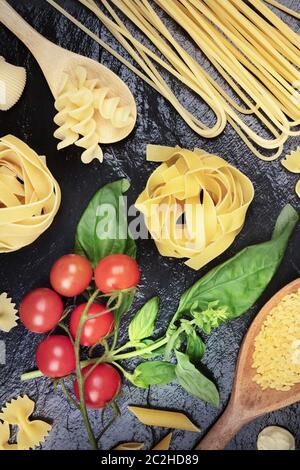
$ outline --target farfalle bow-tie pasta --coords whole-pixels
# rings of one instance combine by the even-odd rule
[[[53,177],[42,158],[40,157],[22,141],[13,136],[9,135],[0,139],[0,253],[14,251],[32,243],[50,226],[60,206],[61,196],[59,185]]]
[[[81,158],[84,163],[89,163],[95,158],[102,162],[103,160],[103,153],[99,143],[110,143],[112,140],[112,128],[120,129],[126,127],[131,126],[134,120],[131,107],[119,105],[121,101],[120,97],[114,96],[109,88],[101,86],[100,80],[96,79],[88,79],[87,71],[84,67],[78,66],[75,71],[75,76],[71,77],[69,74],[65,73],[63,79],[62,84],[55,102],[55,107],[58,112],[53,121],[60,127],[55,131],[54,136],[61,141],[58,145],[58,151],[73,144],[85,149]]]
[[[211,155],[202,150],[191,151],[178,148],[163,147],[150,145],[147,149],[147,161],[163,162],[157,170],[150,176],[145,189],[136,202],[136,207],[144,214],[147,227],[162,255],[179,258],[188,258],[186,265],[197,270],[225,251],[232,243],[243,226],[248,208],[254,197],[254,189],[252,183],[245,175],[218,156]]]
[[[0,422],[0,450],[26,450],[33,449],[44,441],[51,429],[51,425],[41,420],[31,420],[29,419],[34,410],[35,404],[26,394],[24,397],[19,397],[4,406],[0,415],[0,419],[3,423]],[[17,444],[11,445],[8,442],[10,435],[9,425],[14,425],[18,426],[17,439]]]

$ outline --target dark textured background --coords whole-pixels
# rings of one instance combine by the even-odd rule
[[[104,184],[121,177],[129,177],[132,181],[129,199],[134,202],[156,165],[145,162],[146,143],[152,143],[193,148],[197,146],[220,155],[246,173],[254,181],[256,192],[255,200],[250,209],[245,228],[234,244],[226,253],[200,272],[193,272],[180,261],[160,257],[152,241],[138,241],[138,258],[143,274],[142,283],[136,302],[136,307],[153,295],[160,294],[162,305],[157,334],[162,333],[176,307],[180,294],[210,268],[234,254],[246,245],[268,239],[281,208],[288,202],[300,210],[300,204],[294,192],[296,177],[286,172],[278,162],[266,163],[256,159],[229,125],[221,136],[213,140],[204,140],[192,132],[166,101],[54,10],[43,0],[10,0],[11,4],[42,34],[60,45],[101,62],[119,75],[128,85],[136,98],[138,109],[138,120],[135,130],[126,141],[105,148],[105,162],[101,166],[97,161],[86,167],[80,161],[80,150],[74,147],[58,153],[53,135],[53,99],[37,63],[25,47],[0,23],[0,53],[9,61],[26,67],[28,74],[28,84],[21,100],[10,112],[0,113],[1,136],[11,133],[24,140],[40,154],[45,154],[50,169],[60,184],[62,191],[62,206],[51,228],[32,245],[15,253],[0,255],[0,292],[7,291],[17,304],[27,291],[37,286],[47,286],[49,269],[56,258],[72,250],[75,227],[82,211],[95,191]],[[20,325],[8,334],[0,333],[0,338],[7,343],[7,364],[0,367],[0,405],[20,394],[26,393],[37,402],[36,413],[53,423],[53,428],[42,448],[47,449],[88,449],[89,445],[79,412],[69,405],[60,391],[54,392],[49,380],[43,378],[27,383],[20,383],[21,372],[34,368],[34,351],[41,338],[27,331]],[[161,388],[153,387],[147,392],[125,383],[119,404],[123,414],[102,439],[102,449],[109,449],[120,441],[145,441],[148,449],[164,435],[167,431],[143,426],[127,411],[127,405],[132,404],[184,410],[205,431],[222,412],[190,396],[175,383]],[[240,319],[228,323],[212,333],[207,340],[207,353],[204,361],[212,372],[220,390],[223,409],[231,391],[236,359],[241,341],[252,319],[267,299],[287,283],[298,277],[300,272],[299,226],[281,268],[266,292],[254,308]],[[300,445],[299,404],[261,418],[245,427],[229,445],[229,449],[255,449],[257,435],[267,425],[283,425],[296,436],[298,449]],[[115,43],[98,21],[73,0],[61,0],[61,4],[72,11],[105,40]],[[172,449],[191,449],[199,439],[199,435],[175,430]],[[173,86],[184,101],[196,106],[200,116],[206,112],[206,106],[192,97],[173,80]],[[286,152],[296,148],[300,140],[293,138],[285,147]],[[295,30],[299,32],[299,22],[283,15]],[[95,412],[90,415],[96,428],[102,427]],[[285,0],[284,4],[297,8],[299,1]],[[193,46],[186,41],[189,51],[193,53]],[[126,332],[126,319],[122,331]]]

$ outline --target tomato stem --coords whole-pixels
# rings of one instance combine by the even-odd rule
[[[94,450],[98,449],[97,441],[90,423],[86,406],[84,394],[84,378],[82,374],[82,366],[80,360],[80,341],[84,325],[84,324],[88,318],[88,312],[90,307],[98,296],[99,292],[97,289],[89,299],[85,307],[79,322],[75,343],[76,372],[76,375],[78,384],[80,403],[80,409],[81,413],[87,432],[91,445]]]

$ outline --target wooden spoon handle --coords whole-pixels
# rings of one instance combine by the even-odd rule
[[[0,21],[25,44],[39,62],[38,57],[43,51],[46,55],[48,51],[45,51],[45,44],[52,44],[40,34],[25,21],[7,2],[6,0],[0,0]]]
[[[198,450],[223,450],[235,435],[248,420],[242,419],[230,404],[225,411],[215,424],[204,437],[200,442],[195,449]]]

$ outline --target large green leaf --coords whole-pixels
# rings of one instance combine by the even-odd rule
[[[75,252],[84,256],[96,267],[97,263],[106,256],[112,254],[126,254],[134,258],[136,257],[136,245],[128,231],[127,212],[123,194],[129,189],[130,185],[129,181],[125,179],[121,179],[105,186],[98,191],[91,200],[82,215],[76,230],[75,243]]]
[[[299,218],[297,212],[288,204],[282,211],[277,221],[271,241],[248,247],[243,250],[235,256],[211,271],[197,282],[183,294],[177,311],[170,326],[171,327],[177,319],[185,314],[189,314],[191,310],[206,311],[211,303],[217,301],[220,307],[227,307],[228,318],[234,318],[239,316],[250,309],[266,288],[277,270],[282,260],[286,250],[289,239],[296,225]]]

